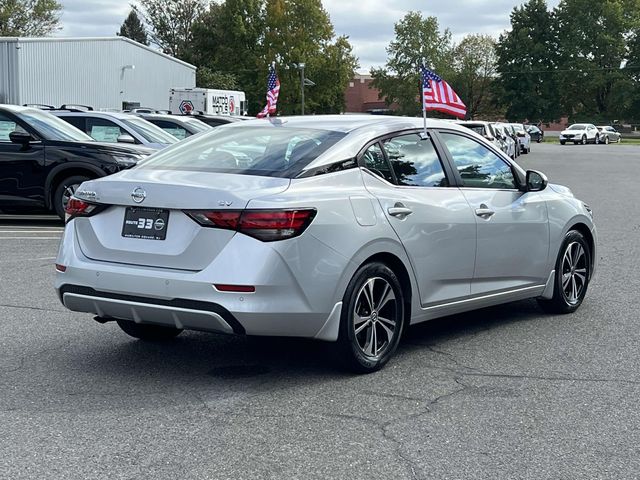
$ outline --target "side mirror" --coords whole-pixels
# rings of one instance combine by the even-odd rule
[[[16,131],[9,133],[9,138],[11,142],[16,144],[27,145],[34,139],[31,134],[25,132]]]
[[[117,137],[117,141],[118,143],[122,143],[135,144],[136,142],[134,138],[130,135],[126,134],[122,134]]]
[[[542,173],[538,171],[532,170],[528,170],[526,173],[526,191],[531,192],[535,192],[544,190],[548,184],[548,180],[546,176]]]

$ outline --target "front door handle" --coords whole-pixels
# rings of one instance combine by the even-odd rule
[[[481,204],[480,207],[475,210],[476,215],[482,218],[487,219],[491,218],[495,213],[496,212],[488,208],[485,204]]]
[[[388,214],[395,217],[402,218],[403,218],[413,213],[413,210],[407,207],[400,203],[396,203],[394,207],[391,207],[387,209]]]

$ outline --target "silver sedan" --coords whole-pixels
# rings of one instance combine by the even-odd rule
[[[167,340],[188,329],[236,334],[308,337],[334,343],[343,365],[364,373],[379,369],[393,356],[405,326],[452,314],[527,298],[537,298],[544,309],[556,313],[573,313],[582,303],[595,267],[597,241],[591,210],[565,187],[548,183],[543,173],[523,170],[490,142],[468,129],[450,122],[430,120],[425,134],[419,119],[369,116],[315,116],[255,120],[223,126],[165,149],[129,170],[83,183],[67,206],[67,224],[56,262],[55,287],[63,304],[70,310],[94,314],[99,322],[115,321],[127,334],[142,340]]]

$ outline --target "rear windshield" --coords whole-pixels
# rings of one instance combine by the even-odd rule
[[[586,129],[586,125],[584,124],[576,124],[569,127],[568,130],[584,130]]]
[[[346,133],[323,130],[269,127],[236,126],[232,127],[221,127],[186,140],[162,151],[136,167],[144,169],[214,172],[292,178],[302,171],[304,167],[344,137]]]

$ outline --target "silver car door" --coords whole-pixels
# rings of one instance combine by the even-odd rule
[[[489,148],[475,139],[458,133],[442,131],[440,136],[456,168],[461,190],[475,214],[477,226],[477,247],[474,278],[470,289],[473,295],[529,286],[544,284],[550,272],[546,270],[549,251],[549,229],[546,203],[540,193],[520,191],[510,164]]]
[[[418,285],[421,304],[426,306],[469,296],[474,265],[476,233],[475,220],[466,200],[459,189],[450,186],[441,161],[430,139],[423,140],[417,133],[406,133],[385,140],[368,148],[360,160],[365,186],[378,200],[387,219],[403,244],[411,263]]]

